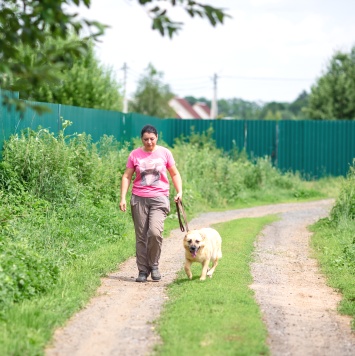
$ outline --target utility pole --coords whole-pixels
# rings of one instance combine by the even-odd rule
[[[212,119],[216,119],[218,115],[218,111],[217,96],[217,81],[218,77],[217,74],[214,74],[213,81],[213,96],[211,108],[211,113],[210,118]]]
[[[127,90],[127,71],[128,67],[126,63],[125,62],[122,68],[122,69],[124,73],[123,88],[123,112],[126,113],[128,112],[128,107]]]

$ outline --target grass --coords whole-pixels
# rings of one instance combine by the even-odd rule
[[[201,264],[192,264],[193,280],[188,280],[184,271],[180,272],[178,278],[168,289],[169,300],[166,305],[161,317],[157,322],[158,330],[164,343],[156,348],[156,353],[160,355],[247,355],[265,355],[270,354],[266,345],[267,333],[261,317],[259,308],[254,298],[254,292],[248,287],[252,282],[250,267],[255,239],[264,226],[277,220],[276,215],[253,219],[240,219],[214,226],[221,234],[223,242],[222,249],[223,256],[212,279],[202,282],[198,279],[201,272]]]
[[[0,347],[1,355],[15,355],[22,356],[41,355],[46,345],[51,338],[54,330],[62,325],[77,311],[84,307],[100,285],[100,278],[108,272],[116,269],[118,264],[134,254],[134,243],[133,234],[119,243],[115,243],[103,246],[81,260],[69,266],[62,271],[60,281],[52,291],[38,298],[25,301],[15,305],[5,313],[6,321],[0,324]]]
[[[351,167],[345,180],[344,180],[335,204],[328,217],[321,220],[311,227],[315,233],[312,238],[312,244],[315,256],[319,261],[322,270],[326,275],[328,284],[332,287],[340,291],[343,297],[338,308],[340,313],[352,316],[352,327],[355,331],[355,282],[354,278],[355,274],[355,176],[355,159],[352,167]]]
[[[328,219],[323,219],[312,226],[313,234],[311,242],[313,249],[314,255],[320,264],[321,270],[326,276],[328,285],[337,290],[342,294],[342,299],[338,307],[338,311],[342,314],[351,316],[353,318],[352,323],[352,329],[355,330],[355,283],[354,279],[355,273],[355,221],[344,221],[339,224],[336,229],[330,224]]]

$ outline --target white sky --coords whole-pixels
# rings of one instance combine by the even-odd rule
[[[183,21],[184,26],[180,33],[172,39],[162,36],[156,31],[151,30],[151,20],[137,0],[93,0],[89,10],[80,7],[80,15],[86,18],[94,19],[110,26],[97,48],[97,54],[102,63],[113,68],[119,81],[123,82],[123,64],[127,63],[127,91],[130,95],[135,91],[137,80],[150,63],[159,71],[164,74],[163,80],[177,96],[185,96],[204,97],[211,100],[213,93],[213,75],[218,74],[217,89],[217,99],[239,98],[251,101],[294,101],[303,89],[309,91],[311,86],[326,68],[327,63],[337,50],[348,52],[355,43],[355,0],[199,0],[204,4],[208,3],[216,7],[223,8],[233,17],[226,19],[224,25],[211,26],[208,21],[197,18],[192,19],[176,8],[171,11],[170,15],[174,20]]]

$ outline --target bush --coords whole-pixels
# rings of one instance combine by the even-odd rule
[[[341,220],[355,220],[355,159],[352,165],[349,170],[347,177],[342,186],[340,193],[332,210],[330,216],[331,220],[337,225]]]
[[[54,285],[58,278],[59,269],[50,259],[40,255],[29,248],[19,243],[15,243],[4,240],[0,242],[0,258],[1,262],[0,271],[0,283],[1,287],[0,296],[0,306],[3,308],[14,302],[18,302],[25,299],[29,299],[42,293],[49,291]]]

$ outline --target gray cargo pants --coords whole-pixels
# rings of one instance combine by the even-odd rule
[[[153,267],[158,267],[163,237],[164,221],[170,210],[170,202],[168,196],[162,196],[149,198],[132,195],[130,202],[133,221],[135,229],[136,241],[136,262],[139,271],[149,274]]]

